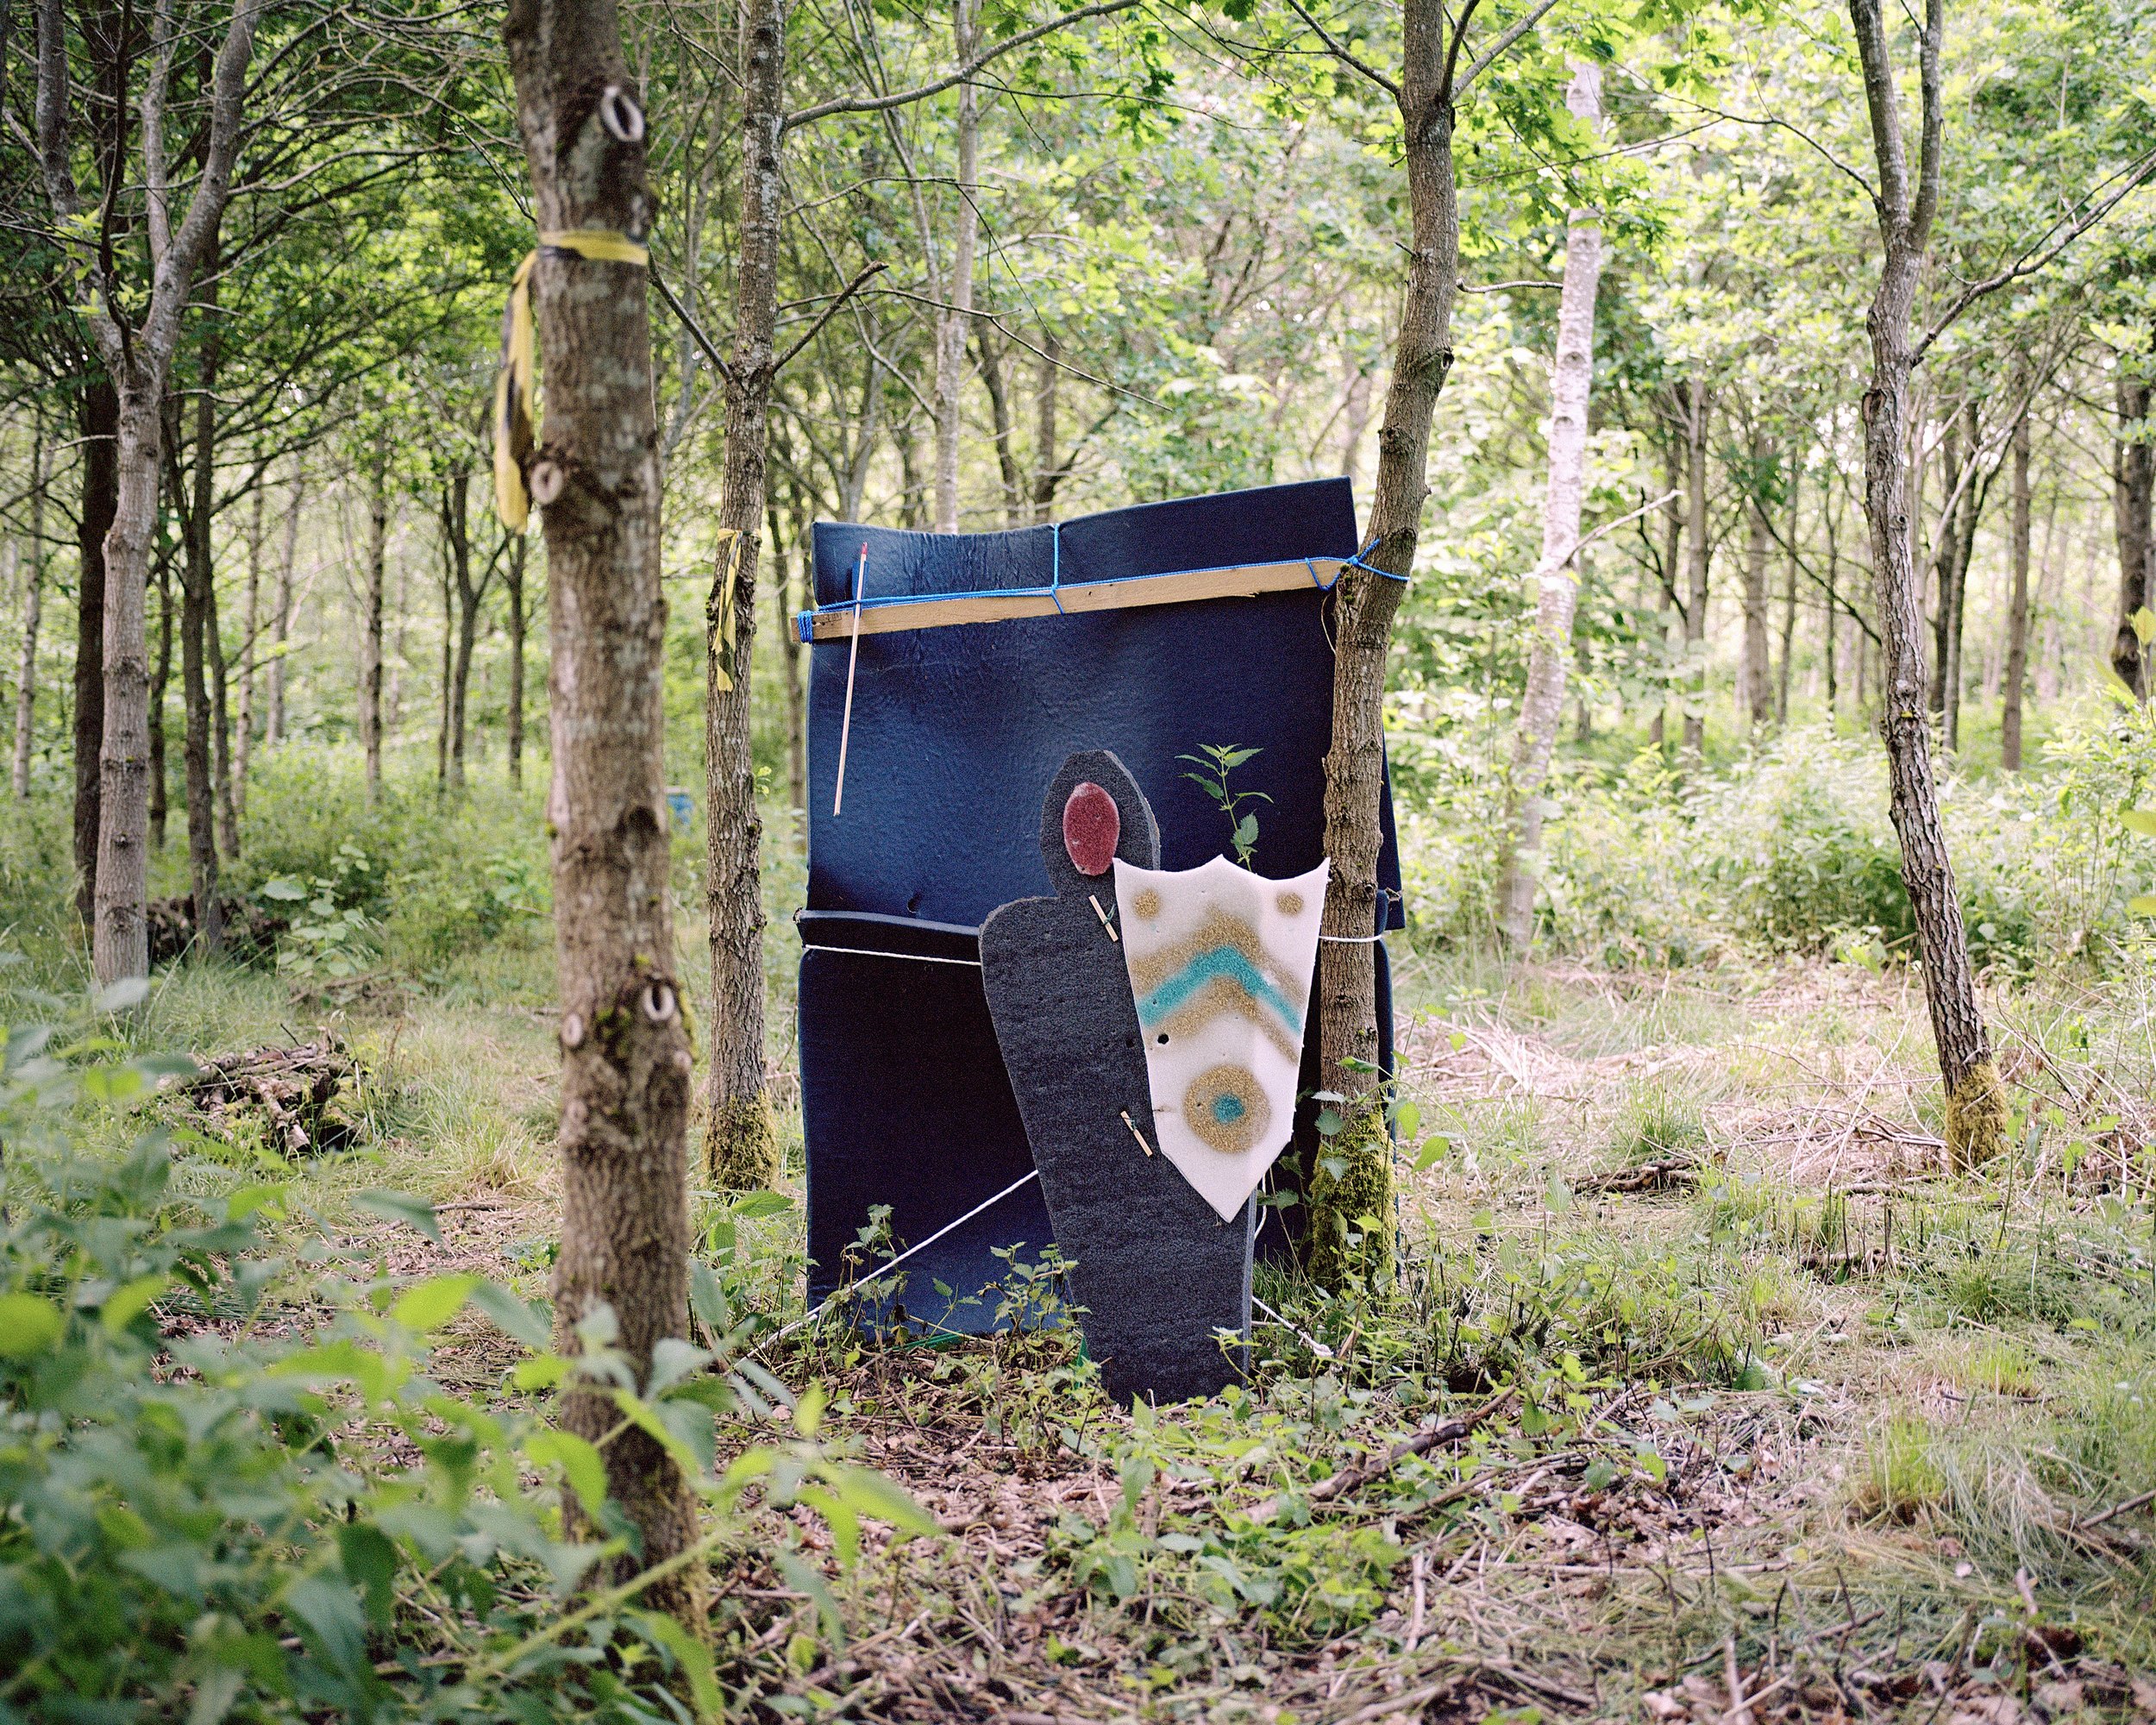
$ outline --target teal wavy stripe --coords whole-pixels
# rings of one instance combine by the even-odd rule
[[[1137,1003],[1141,1022],[1149,1026],[1170,1013],[1215,977],[1225,977],[1278,1015],[1291,1031],[1300,1036],[1303,1027],[1301,1013],[1234,946],[1222,945],[1202,951]]]

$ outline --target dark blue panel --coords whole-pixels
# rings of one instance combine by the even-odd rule
[[[809,911],[849,913],[817,923],[810,941],[972,957],[971,932],[1000,904],[1050,891],[1037,844],[1041,790],[1072,751],[1111,749],[1130,767],[1156,812],[1165,868],[1192,868],[1225,849],[1226,823],[1175,758],[1206,743],[1235,743],[1263,750],[1233,775],[1238,788],[1264,793],[1256,866],[1274,877],[1304,872],[1322,858],[1323,759],[1330,741],[1332,662],[1324,593],[1312,591],[868,636],[858,643],[842,813],[831,812],[850,643],[842,639],[811,649]],[[900,1239],[915,1243],[1031,1167],[975,969],[811,952],[804,959],[799,1020],[815,1286],[827,1289],[870,1203],[891,1203]],[[1354,552],[1357,541],[1348,482],[1332,480],[1146,505],[1014,533],[943,536],[822,523],[814,530],[818,602],[850,599],[863,543],[869,597],[1031,586]],[[1049,1239],[1037,1188],[1027,1188],[918,1259],[933,1276],[968,1293],[995,1270],[987,1246]],[[1403,925],[1388,800],[1380,869],[1390,927]],[[950,931],[907,940],[923,921]]]

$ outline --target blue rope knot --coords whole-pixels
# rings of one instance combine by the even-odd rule
[[[1354,554],[1343,561],[1340,567],[1341,572],[1351,567],[1403,585],[1409,584],[1411,578],[1407,575],[1397,574],[1369,563],[1364,560],[1380,542],[1374,533],[1370,539]],[[1335,585],[1339,576],[1336,573]]]

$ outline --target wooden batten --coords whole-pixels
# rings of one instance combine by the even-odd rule
[[[1345,560],[1337,557],[1315,557],[1282,562],[1225,567],[1064,585],[1051,593],[1040,589],[943,596],[924,595],[879,601],[872,598],[858,609],[843,603],[796,616],[801,640],[812,643],[849,640],[857,632],[864,635],[1179,603],[1331,586]]]

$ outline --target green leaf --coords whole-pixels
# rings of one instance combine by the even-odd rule
[[[542,1308],[525,1302],[507,1289],[490,1280],[476,1279],[470,1291],[471,1303],[480,1310],[501,1332],[534,1349],[546,1348],[550,1338],[550,1325]]]
[[[597,1447],[582,1437],[561,1430],[539,1430],[526,1439],[523,1447],[526,1456],[536,1466],[559,1465],[565,1482],[587,1515],[595,1519],[609,1496],[604,1463]]]
[[[310,1633],[317,1647],[332,1665],[348,1673],[356,1673],[367,1665],[365,1645],[367,1622],[354,1595],[348,1585],[317,1573],[295,1578],[285,1589],[283,1605]]]
[[[306,887],[291,877],[279,876],[264,882],[258,890],[263,897],[284,902],[297,902],[305,900],[309,895]]]
[[[1421,1120],[1421,1112],[1419,1105],[1411,1100],[1403,1100],[1395,1104],[1393,1113],[1394,1123],[1403,1138],[1412,1138],[1419,1131]]]
[[[820,1573],[791,1552],[781,1551],[774,1553],[774,1562],[788,1587],[814,1600],[827,1639],[838,1647],[844,1647],[843,1618],[837,1603]]]
[[[164,1273],[155,1273],[139,1277],[120,1287],[106,1298],[99,1309],[100,1321],[109,1333],[119,1334],[171,1283],[172,1276]]]
[[[408,1288],[398,1298],[390,1314],[392,1321],[404,1328],[422,1333],[442,1328],[460,1313],[481,1279],[474,1275],[459,1274],[432,1277]]]
[[[1443,1136],[1433,1135],[1424,1143],[1412,1166],[1414,1173],[1426,1171],[1449,1153],[1451,1147],[1451,1141]]]
[[[1344,1129],[1345,1120],[1338,1112],[1330,1107],[1319,1111],[1314,1121],[1315,1128],[1319,1134],[1327,1137],[1338,1136]]]
[[[2131,831],[2143,836],[2156,837],[2156,810],[2135,808],[2125,811],[2122,817],[2124,825]]]
[[[378,1527],[368,1522],[342,1522],[335,1534],[345,1578],[360,1590],[368,1618],[378,1628],[388,1626],[394,1603],[394,1582],[398,1566],[398,1552],[392,1541]]]
[[[375,1190],[356,1195],[351,1201],[357,1208],[390,1220],[404,1223],[439,1245],[442,1239],[433,1207],[427,1200],[411,1194],[389,1190]]]
[[[2128,901],[2127,910],[2132,914],[2146,916],[2156,916],[2156,894],[2135,895]]]
[[[759,1220],[786,1213],[793,1208],[793,1200],[783,1194],[768,1191],[749,1193],[735,1200],[730,1207],[734,1216],[740,1220]]]
[[[831,1462],[821,1470],[845,1501],[861,1514],[884,1521],[904,1533],[922,1535],[937,1535],[943,1531],[937,1520],[904,1490],[883,1474],[869,1469]]]
[[[41,1352],[60,1336],[65,1327],[65,1317],[55,1306],[26,1291],[0,1295],[0,1358],[21,1358]]]
[[[2142,645],[2147,647],[2156,636],[2156,613],[2145,605],[2136,609],[2127,619]]]
[[[645,1637],[668,1654],[687,1678],[699,1725],[717,1725],[724,1716],[724,1699],[715,1675],[711,1651],[674,1618],[661,1612],[636,1609],[627,1615]]]

